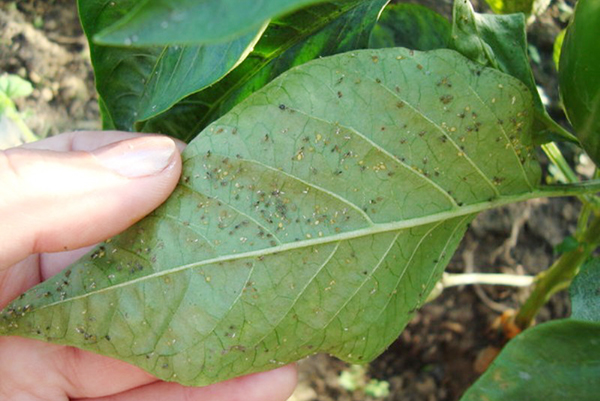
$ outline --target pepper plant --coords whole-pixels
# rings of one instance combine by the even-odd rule
[[[25,293],[0,312],[0,335],[17,335],[74,346],[130,362],[162,379],[190,385],[204,385],[289,363],[321,351],[353,363],[367,363],[387,348],[434,289],[470,222],[483,210],[538,197],[577,196],[584,204],[575,246],[535,279],[533,293],[514,319],[524,332],[510,342],[487,373],[465,395],[463,400],[556,399],[569,395],[579,400],[596,399],[600,385],[600,328],[597,289],[600,283],[596,259],[581,268],[600,241],[598,181],[579,182],[553,141],[581,142],[592,158],[598,154],[598,76],[590,30],[598,29],[598,0],[580,0],[561,60],[561,90],[575,129],[574,136],[551,119],[540,100],[527,56],[526,14],[476,14],[468,0],[456,0],[452,23],[425,7],[409,4],[388,5],[388,0],[174,0],[168,1],[80,0],[78,9],[90,46],[104,128],[169,134],[189,142],[180,183],[167,202],[127,231],[104,242],[60,274]],[[573,317],[529,328],[538,310],[555,291],[568,287],[573,278]],[[570,181],[559,185],[541,185],[540,146]],[[535,1],[492,1],[495,10],[532,12]]]

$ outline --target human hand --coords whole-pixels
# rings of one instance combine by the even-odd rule
[[[90,246],[122,231],[150,212],[165,200],[176,186],[181,170],[181,160],[175,143],[169,138],[118,132],[93,133],[79,132],[59,136],[5,151],[0,151],[0,309],[21,293],[57,273],[87,251]],[[172,383],[161,382],[147,373],[126,363],[77,349],[16,337],[0,337],[0,400],[13,401],[95,400],[114,401],[156,400],[249,401],[283,401],[289,396],[296,382],[296,369],[289,366],[272,371],[239,378],[203,388],[191,388]]]

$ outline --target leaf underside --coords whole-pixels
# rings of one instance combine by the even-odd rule
[[[204,130],[184,151],[184,171],[179,186],[164,205],[126,232],[106,242],[58,276],[29,291],[0,314],[0,333],[21,335],[87,349],[136,364],[160,378],[199,386],[278,366],[317,352],[327,352],[349,362],[367,362],[379,354],[393,341],[434,286],[476,212],[489,207],[489,202],[534,196],[540,173],[531,148],[532,100],[527,88],[514,78],[473,63],[453,51],[415,52],[400,48],[358,51],[312,61],[283,74]]]

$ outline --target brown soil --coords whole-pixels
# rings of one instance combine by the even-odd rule
[[[503,310],[517,307],[527,295],[523,291],[501,287],[465,287],[448,289],[436,300],[424,306],[394,344],[370,365],[366,377],[390,382],[390,395],[384,400],[421,401],[457,401],[463,392],[478,376],[503,342],[503,336],[494,325]],[[17,2],[0,1],[0,71],[17,74],[31,81],[35,88],[34,95],[18,103],[19,108],[29,113],[26,122],[33,131],[42,136],[50,135],[69,130],[100,128],[99,117],[87,44],[78,22],[74,0],[39,1]],[[531,201],[484,213],[475,220],[448,268],[452,272],[503,272],[521,274],[535,274],[550,265],[555,257],[553,248],[574,230],[579,206],[573,200],[553,199]],[[370,400],[361,390],[347,391],[339,385],[340,372],[349,368],[346,364],[324,355],[319,355],[300,362],[300,384],[291,401]],[[559,1],[553,1],[548,11],[529,27],[532,43],[540,53],[540,62],[534,65],[536,76],[550,98],[549,109],[560,118],[555,73],[551,58],[554,38],[564,24],[560,19]],[[568,297],[564,293],[555,296],[539,316],[540,321],[569,315]],[[413,0],[433,7],[446,16],[451,12],[451,0]],[[476,6],[483,9],[486,3],[479,1]]]

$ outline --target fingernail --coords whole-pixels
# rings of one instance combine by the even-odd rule
[[[123,176],[130,178],[137,178],[147,176],[155,175],[163,171],[170,165],[177,150],[174,141],[168,138],[159,136],[147,136],[121,141],[96,150],[92,152],[101,165]]]

